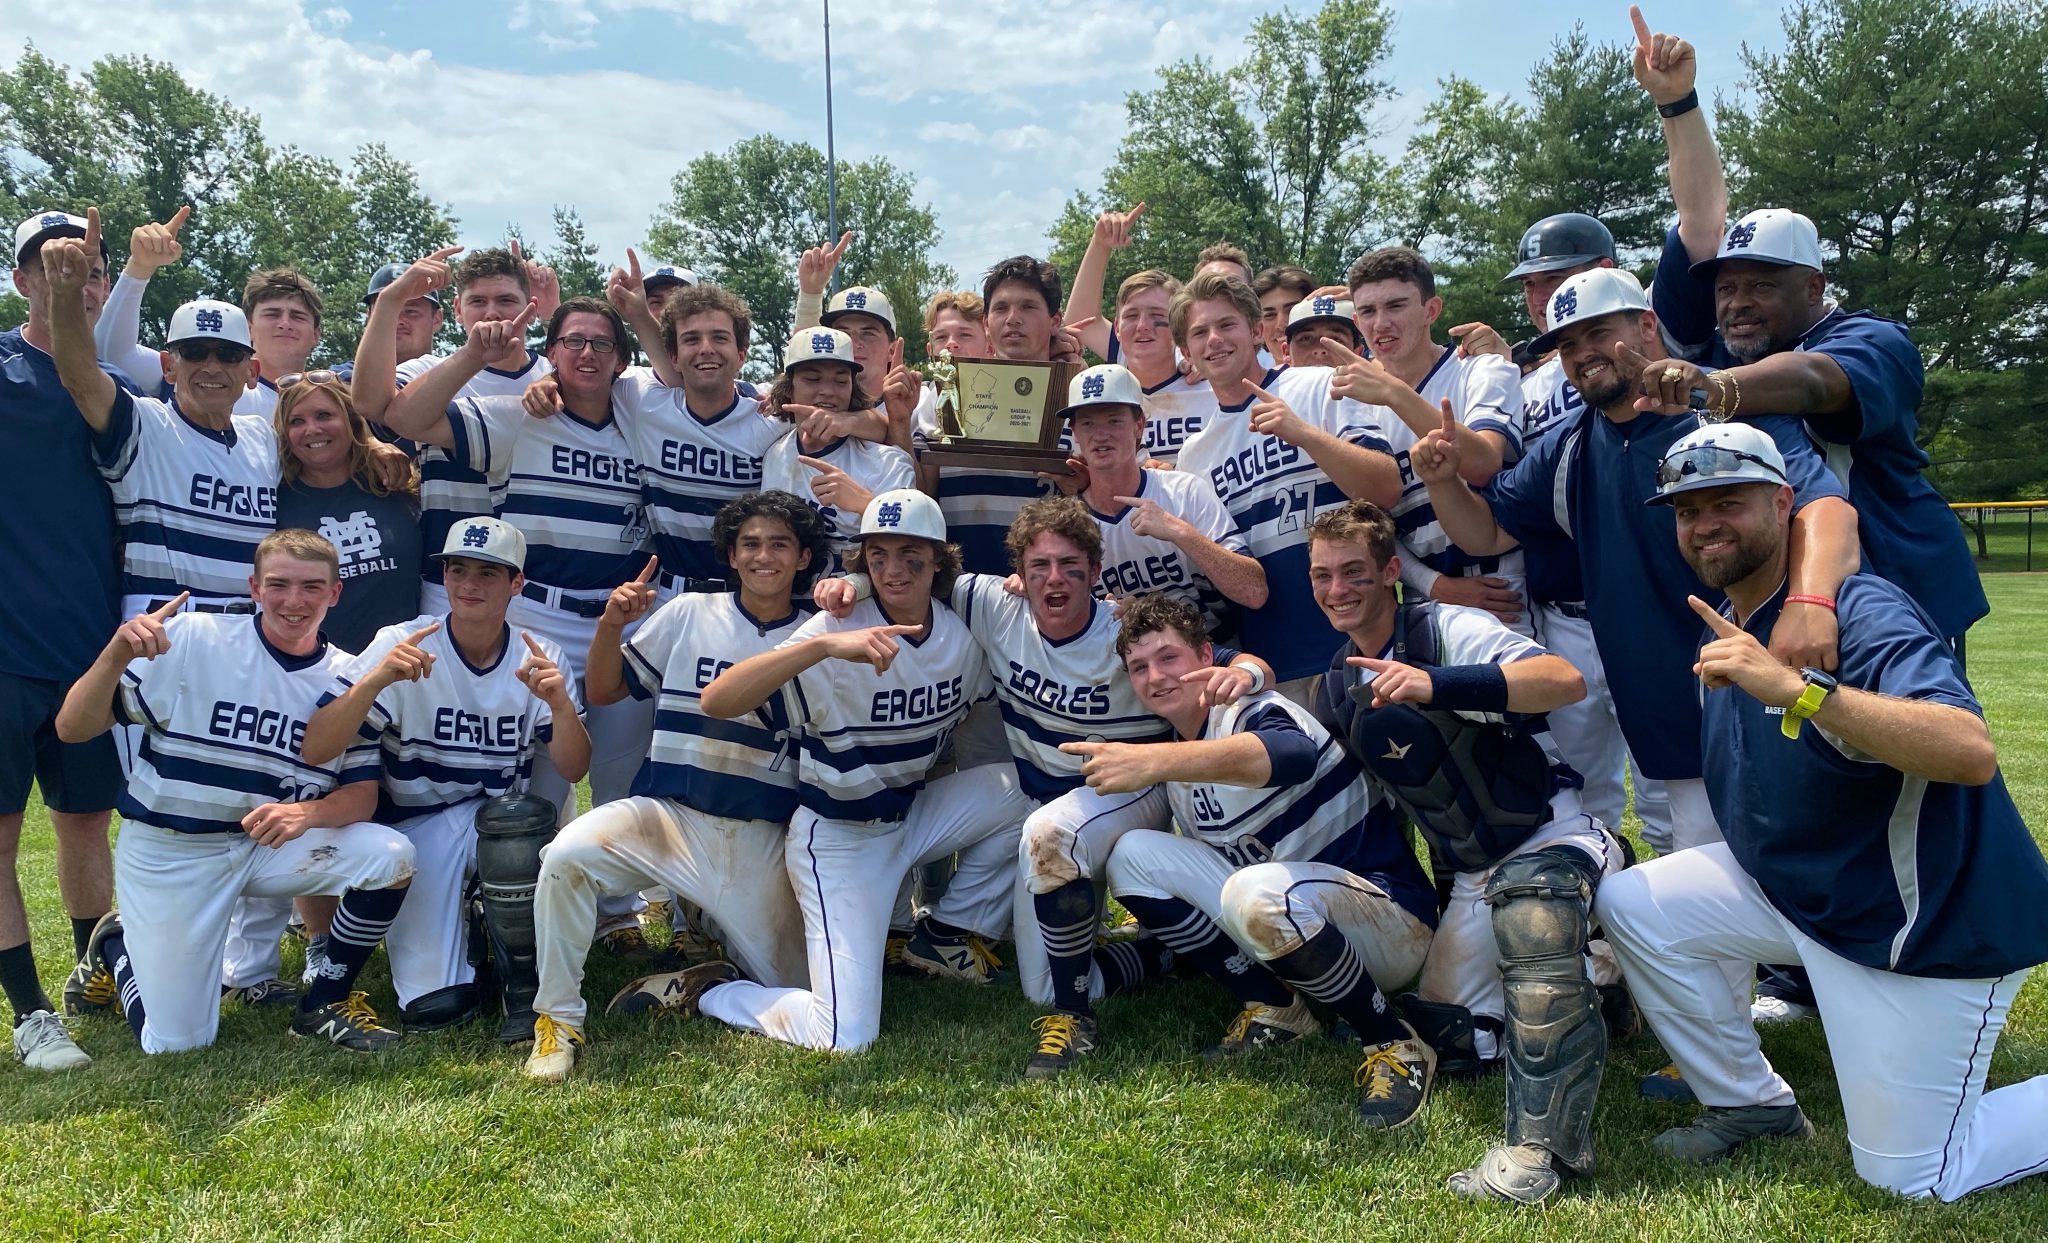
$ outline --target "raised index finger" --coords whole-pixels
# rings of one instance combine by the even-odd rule
[[[463,251],[466,247],[459,245],[450,245],[436,250],[426,257],[428,261],[443,261]]]
[[[421,629],[408,637],[405,641],[407,645],[416,645],[421,641],[437,632],[442,624],[437,620],[428,626]]]
[[[1458,423],[1452,403],[1448,398],[1440,399],[1440,407],[1443,418],[1443,424],[1442,431],[1447,438],[1455,438]]]
[[[659,561],[658,556],[651,556],[648,562],[641,572],[634,581],[641,584],[651,583],[659,568]]]
[[[191,215],[191,205],[182,205],[166,223],[167,230],[174,238]]]
[[[1702,618],[1718,637],[1725,638],[1740,636],[1744,633],[1719,611],[1697,597],[1688,595],[1687,602],[1694,612]]]
[[[181,591],[177,596],[169,600],[159,608],[151,612],[151,616],[161,620],[167,619],[177,614],[182,607],[189,599],[190,591]]]
[[[87,257],[88,270],[91,262],[91,256],[97,253],[101,243],[101,225],[99,211],[95,205],[87,209],[87,226],[84,241]]]
[[[1145,213],[1148,207],[1148,203],[1142,200],[1126,214],[1126,224],[1134,224]]]
[[[535,657],[543,660],[547,659],[544,653],[530,633],[522,629],[521,636],[529,650]]]
[[[1637,38],[1638,46],[1646,50],[1651,46],[1653,39],[1652,33],[1640,7],[1636,5],[1631,5],[1629,10],[1631,19]]]

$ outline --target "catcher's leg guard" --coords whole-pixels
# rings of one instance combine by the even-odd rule
[[[1492,1020],[1475,1015],[1465,1007],[1457,1004],[1425,1001],[1411,993],[1397,998],[1396,1005],[1402,1016],[1422,1040],[1436,1052],[1438,1059],[1436,1072],[1439,1077],[1467,1078],[1482,1075],[1496,1065],[1479,1056],[1475,1034],[1482,1024],[1495,1031]]]
[[[511,793],[487,800],[477,812],[477,871],[485,924],[488,930],[494,974],[503,998],[504,1021],[499,1039],[512,1043],[532,1038],[535,1017],[533,1006],[538,987],[534,901],[540,869],[540,851],[555,837],[557,810],[549,800],[525,793]]]
[[[482,1007],[482,995],[474,983],[464,983],[441,988],[417,997],[410,1005],[401,1008],[399,1018],[408,1031],[431,1031],[459,1026],[476,1018]]]
[[[1569,846],[1553,846],[1508,859],[1496,868],[1484,892],[1500,954],[1507,1016],[1507,1143],[1545,1148],[1570,1173],[1588,1174],[1593,1166],[1592,1115],[1607,1046],[1597,993],[1587,974],[1584,953],[1589,934],[1589,910],[1601,869],[1582,852]]]

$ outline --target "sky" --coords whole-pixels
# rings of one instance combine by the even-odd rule
[[[552,236],[551,208],[573,204],[608,257],[640,244],[674,174],[691,159],[759,131],[825,146],[824,43],[819,0],[124,0],[120,21],[68,21],[43,0],[0,0],[0,27],[79,70],[103,54],[144,53],[174,64],[190,82],[260,115],[267,138],[344,161],[361,143],[381,142],[417,168],[426,191],[452,211],[465,244],[489,244],[515,222],[536,246]],[[1095,189],[1123,134],[1125,94],[1154,85],[1156,68],[1198,54],[1226,64],[1240,58],[1249,23],[1284,0],[978,0],[839,0],[831,14],[834,127],[842,160],[882,156],[911,173],[944,232],[937,257],[968,277],[1008,254],[1045,251],[1047,231],[1075,189]],[[1626,4],[1392,0],[1394,54],[1385,72],[1397,89],[1380,146],[1397,153],[1443,75],[1461,73],[1494,94],[1523,95],[1530,65],[1576,20],[1601,39],[1633,40]],[[1651,26],[1683,35],[1699,46],[1703,99],[1741,86],[1740,45],[1772,49],[1783,43],[1778,6],[1753,0],[1649,4]]]

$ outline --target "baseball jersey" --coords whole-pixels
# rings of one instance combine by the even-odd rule
[[[1271,663],[1280,681],[1295,679],[1321,670],[1315,645],[1301,642],[1302,635],[1324,633],[1328,624],[1309,592],[1307,526],[1317,515],[1348,502],[1344,493],[1301,448],[1249,429],[1247,413],[1257,397],[1249,394],[1241,404],[1217,407],[1202,430],[1184,445],[1177,469],[1208,480],[1230,514],[1250,553],[1265,569],[1269,595],[1264,607],[1242,611],[1239,634],[1244,648]],[[1284,400],[1302,419],[1348,442],[1382,452],[1390,452],[1386,432],[1367,405],[1331,397],[1329,368],[1291,368],[1266,374],[1260,386]]]
[[[641,490],[654,545],[664,573],[696,580],[723,580],[728,568],[717,560],[711,539],[714,516],[725,504],[762,486],[762,459],[786,425],[760,416],[758,400],[734,390],[730,406],[702,419],[689,409],[683,390],[663,387],[656,378],[628,373],[613,385],[613,407],[641,473]]]
[[[1089,622],[1081,632],[1065,640],[1050,640],[1039,630],[1025,598],[1008,592],[1001,577],[963,573],[952,590],[952,605],[984,651],[1022,791],[1042,803],[1085,784],[1080,773],[1082,758],[1059,751],[1060,743],[1088,741],[1157,741],[1171,737],[1167,723],[1143,707],[1114,648],[1119,624],[1109,606],[1091,601]]]
[[[1223,630],[1230,604],[1178,546],[1163,538],[1135,533],[1131,528],[1132,507],[1121,507],[1113,515],[1089,508],[1099,526],[1103,544],[1102,569],[1094,592],[1098,599],[1164,593],[1198,608],[1211,635]],[[1190,523],[1197,531],[1233,553],[1248,554],[1248,543],[1206,479],[1186,472],[1144,469],[1136,496],[1156,501],[1162,509]]]
[[[814,452],[803,450],[800,436],[792,426],[777,439],[763,458],[762,488],[786,491],[809,503],[824,524],[832,550],[832,563],[824,572],[827,576],[845,573],[845,559],[857,540],[861,514],[821,504],[812,491],[811,482],[820,472],[798,461],[799,455],[824,461],[840,470],[872,494],[916,487],[915,470],[909,455],[899,448],[852,437],[842,437]]]
[[[137,397],[119,389],[106,427],[92,438],[95,461],[112,494],[123,546],[122,592],[128,595],[171,597],[186,589],[201,597],[246,598],[256,545],[275,529],[279,450],[270,420],[235,414],[226,429],[205,428],[191,421],[172,403]]]
[[[1445,347],[1416,391],[1434,409],[1447,399],[1461,422],[1474,431],[1492,431],[1505,438],[1504,460],[1513,461],[1521,454],[1523,441],[1519,376],[1513,366],[1489,354],[1459,359],[1454,347]],[[1441,527],[1425,486],[1411,467],[1410,452],[1421,437],[1393,411],[1375,408],[1401,475],[1402,493],[1392,512],[1404,556],[1440,574],[1462,576],[1522,573],[1522,555],[1518,550],[1495,556],[1475,558],[1457,547]]]
[[[1732,854],[1783,916],[1832,951],[1866,967],[1937,978],[1987,979],[2048,961],[2048,869],[2000,774],[1981,787],[1938,782],[1892,768],[1808,720],[1796,740],[1783,737],[1784,708],[1766,705],[1738,688],[1702,689],[1704,745],[1718,758],[1706,774],[1707,792]],[[1844,687],[1983,713],[1943,632],[1901,588],[1873,574],[1848,577],[1837,594],[1839,682]],[[1783,604],[1784,587],[1742,623],[1748,632],[1765,642]]]
[[[743,608],[736,593],[678,593],[649,615],[623,644],[623,671],[629,692],[637,699],[655,699],[656,713],[649,754],[635,777],[631,794],[672,799],[711,815],[786,823],[796,809],[797,760],[783,696],[774,696],[753,713],[727,721],[702,713],[701,690],[728,667],[786,642],[804,618],[796,611],[775,619],[756,619]]]
[[[119,567],[113,505],[91,455],[92,433],[60,379],[53,358],[14,330],[0,334],[0,477],[0,567],[8,607],[0,610],[0,674],[68,683],[90,666],[118,623]]]
[[[1177,372],[1160,384],[1142,387],[1143,409],[1147,419],[1146,435],[1141,447],[1141,458],[1161,461],[1170,466],[1177,466],[1179,453],[1189,439],[1199,432],[1214,413],[1216,405],[1207,380]],[[1122,363],[1121,340],[1112,326],[1106,362]],[[1270,365],[1270,359],[1262,348],[1260,358]],[[1182,357],[1176,349],[1176,363]]]
[[[1588,613],[1622,731],[1633,759],[1645,775],[1670,781],[1702,776],[1698,699],[1692,666],[1700,626],[1685,599],[1689,594],[1717,604],[1723,596],[1700,581],[1679,551],[1673,508],[1645,503],[1659,492],[1655,471],[1674,443],[1700,426],[1695,416],[1639,415],[1623,424],[1589,410],[1567,431],[1537,440],[1518,464],[1501,472],[1483,492],[1499,525],[1516,539],[1553,533],[1568,535],[1578,556]],[[1813,450],[1797,419],[1779,416],[1754,420],[1756,427],[1772,437],[1784,457],[1797,508],[1843,492]]]
[[[1268,784],[1255,788],[1216,782],[1168,782],[1165,789],[1175,823],[1184,834],[1218,851],[1236,868],[1269,861],[1325,863],[1377,882],[1409,912],[1432,927],[1436,921],[1435,896],[1401,830],[1399,818],[1374,797],[1363,774],[1312,713],[1273,691],[1263,691],[1232,704],[1210,708],[1199,739],[1218,739],[1242,733],[1259,733],[1273,761]]]
[[[550,705],[532,694],[517,673],[529,654],[520,634],[507,624],[496,662],[484,669],[470,665],[455,645],[448,618],[427,615],[381,629],[369,646],[334,675],[319,700],[322,706],[346,693],[410,634],[438,621],[442,628],[419,642],[420,650],[436,658],[430,677],[394,683],[380,691],[359,732],[362,739],[380,747],[383,767],[378,817],[385,824],[409,820],[480,796],[491,797],[526,787],[536,744],[545,745],[553,736]],[[559,647],[546,637],[534,636],[545,655],[563,669],[571,667]],[[571,696],[576,695],[576,679],[568,678]]]
[[[565,409],[544,420],[527,417],[518,397],[459,401],[449,414],[458,431],[458,454],[483,472],[499,496],[498,517],[518,528],[528,541],[524,572],[531,583],[574,590],[610,589],[636,576],[646,562],[640,471],[615,417],[592,424]]]
[[[121,675],[114,707],[117,720],[143,727],[138,757],[118,804],[123,819],[182,833],[240,833],[242,818],[261,804],[318,800],[342,785],[377,779],[379,763],[375,741],[359,739],[328,764],[310,765],[299,755],[308,723],[337,672],[354,658],[324,642],[313,652],[299,657],[279,651],[262,632],[262,616],[182,613],[164,623],[170,650],[154,659],[134,659]]]
[[[1555,353],[1521,380],[1523,410],[1522,443],[1504,462],[1504,469],[1520,459],[1527,446],[1576,422],[1586,407],[1582,396],[1566,377],[1560,360]],[[1545,532],[1523,543],[1525,585],[1530,601],[1546,603],[1582,603],[1585,596],[1575,553],[1562,533]]]
[[[992,685],[984,653],[964,622],[941,602],[933,600],[928,634],[921,640],[898,635],[899,653],[879,677],[867,666],[827,659],[800,674],[784,687],[789,720],[801,737],[798,802],[822,818],[850,821],[899,821],[905,816],[952,731],[972,704],[990,693]],[[825,633],[893,624],[877,600],[861,600],[843,621],[819,611],[778,646],[789,646]]]
[[[424,553],[417,504],[410,494],[394,492],[379,497],[354,479],[334,488],[310,488],[302,480],[280,486],[277,501],[277,527],[312,530],[336,546],[342,595],[326,614],[322,631],[330,641],[350,652],[362,651],[382,627],[415,615],[419,608],[421,564]]]
[[[481,462],[487,461],[493,446],[464,440],[465,434],[476,431],[476,423],[459,418],[452,406],[448,416],[457,440],[453,451],[422,445],[419,451],[421,525],[424,547],[438,553],[455,523],[465,517],[496,516],[503,488],[493,486]],[[529,385],[552,372],[545,358],[529,349],[526,366],[516,371],[485,367],[462,387],[456,400],[522,396]],[[397,365],[394,382],[401,387],[447,359],[442,355],[424,355]],[[423,580],[438,583],[442,580],[442,563],[430,557],[422,566]],[[496,430],[512,435],[509,419],[500,418]]]

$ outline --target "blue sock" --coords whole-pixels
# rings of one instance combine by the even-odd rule
[[[1340,928],[1328,923],[1323,929],[1296,949],[1267,963],[1274,973],[1307,996],[1328,1004],[1349,1023],[1367,1046],[1407,1039],[1409,1033],[1394,1013]]]
[[[1171,968],[1175,955],[1158,938],[1150,935],[1142,935],[1130,942],[1113,942],[1097,946],[1094,952],[1094,962],[1102,977],[1105,997],[1135,989],[1147,981],[1163,977]]]
[[[407,892],[402,889],[348,890],[341,898],[327,940],[325,965],[319,968],[300,1005],[308,1011],[346,998],[366,960],[383,939]]]
[[[1033,903],[1049,962],[1054,1009],[1062,1014],[1092,1015],[1089,990],[1094,944],[1098,924],[1094,883],[1087,878],[1069,881],[1049,893],[1033,895]]]
[[[1295,1001],[1291,988],[1265,966],[1243,952],[1207,915],[1180,899],[1121,896],[1117,899],[1175,955],[1193,962],[1232,993],[1243,1004],[1259,1003],[1282,1009]]]
[[[125,944],[125,933],[117,933],[103,939],[99,946],[99,965],[107,969],[115,981],[119,1002],[126,1020],[139,1040],[143,1033],[145,1013],[139,989]]]

